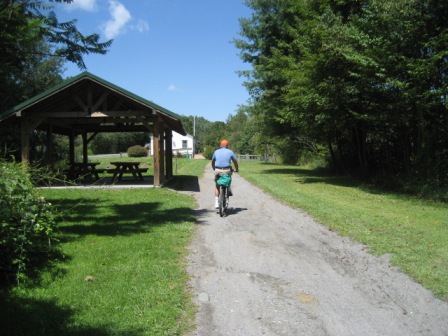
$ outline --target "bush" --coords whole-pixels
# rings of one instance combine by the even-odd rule
[[[128,157],[144,157],[148,156],[148,152],[144,147],[139,145],[134,145],[136,146],[129,147],[127,151]]]
[[[20,164],[7,162],[0,160],[1,173],[0,178],[0,277],[2,281],[10,282],[15,279],[18,283],[25,275],[25,271],[40,262],[45,260],[56,247],[51,243],[55,235],[54,231],[55,223],[54,217],[50,210],[51,204],[47,203],[44,198],[39,196],[37,190],[30,181],[30,175],[28,169]]]
[[[214,153],[217,148],[211,147],[213,146],[209,146],[207,147],[206,147],[203,153],[204,158],[211,160]]]

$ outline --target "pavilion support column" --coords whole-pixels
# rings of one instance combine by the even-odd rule
[[[29,163],[30,155],[30,135],[31,129],[30,124],[30,120],[26,118],[23,118],[21,124],[21,161],[24,163]]]
[[[166,160],[166,175],[167,179],[169,179],[173,177],[173,165],[172,136],[172,130],[167,128],[165,129],[166,153],[165,152]]]
[[[69,164],[71,165],[75,163],[75,136],[73,132],[71,132],[69,136]]]
[[[83,153],[83,163],[87,163],[88,161],[88,152],[87,147],[88,143],[87,138],[87,134],[88,133],[84,132],[82,134]]]
[[[159,170],[160,176],[160,182],[162,185],[165,181],[165,135],[164,128],[165,128],[164,124],[162,120],[159,120],[159,128],[161,140],[159,144],[160,160],[160,172]]]
[[[54,148],[53,143],[53,129],[52,125],[49,125],[46,132],[46,147],[44,163],[45,165],[49,165],[52,163],[53,149]]]
[[[160,144],[161,140],[159,124],[158,118],[157,117],[154,121],[153,130],[153,148],[154,154],[153,152],[154,176],[154,186],[160,186],[161,182],[161,180],[160,175],[161,177],[160,168]]]

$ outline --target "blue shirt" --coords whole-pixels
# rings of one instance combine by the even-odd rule
[[[229,167],[231,164],[232,159],[237,160],[237,159],[233,151],[225,147],[216,150],[213,155],[212,160],[215,160],[215,167]]]

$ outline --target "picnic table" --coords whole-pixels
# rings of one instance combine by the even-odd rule
[[[98,169],[95,167],[101,163],[97,162],[93,162],[81,163],[77,162],[79,163],[74,163],[70,164],[69,168],[64,170],[64,173],[71,179],[77,179],[81,177],[84,178],[93,178],[99,181],[99,177],[98,173],[104,172],[104,169]]]
[[[148,168],[139,168],[141,162],[123,161],[109,163],[112,165],[116,168],[106,169],[107,172],[113,174],[112,181],[121,180],[124,174],[132,174],[135,180],[143,181],[142,173],[147,172]]]

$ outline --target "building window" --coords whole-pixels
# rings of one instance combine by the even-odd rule
[[[182,148],[184,149],[188,148],[188,140],[182,140]]]

